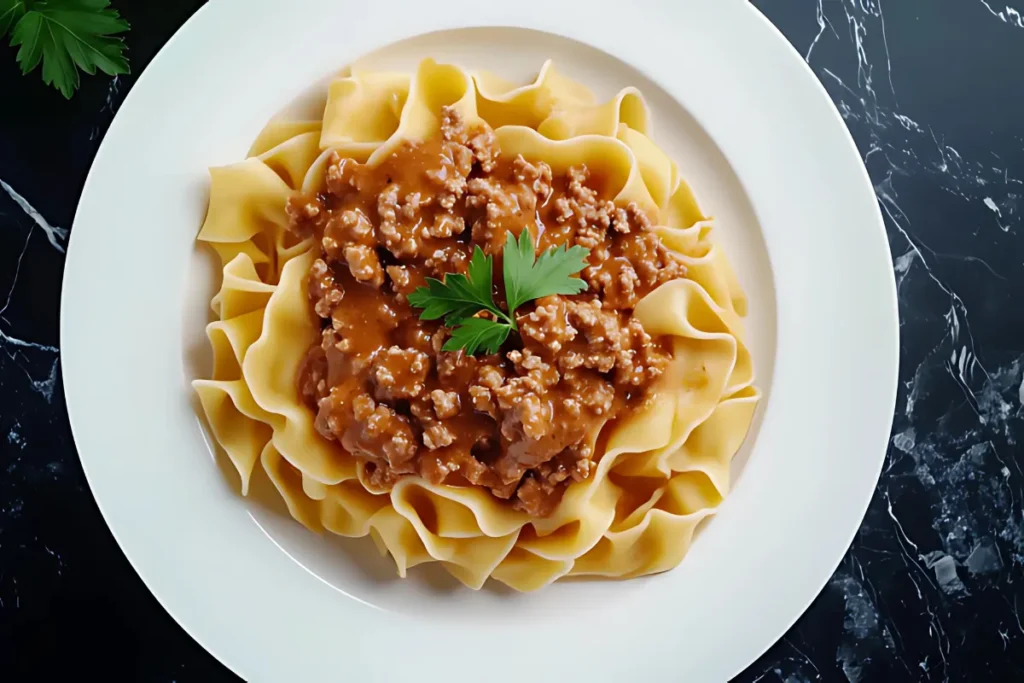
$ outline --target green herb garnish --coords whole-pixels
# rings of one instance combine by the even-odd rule
[[[95,74],[97,69],[111,76],[129,73],[129,66],[124,54],[125,46],[122,39],[114,36],[129,30],[129,24],[121,19],[117,11],[109,8],[109,0],[0,0],[0,37],[11,29],[10,46],[19,48],[16,57],[23,74],[28,74],[42,62],[42,77],[45,83],[58,89],[66,98],[70,98],[80,84],[79,70],[91,75]]]
[[[587,283],[575,275],[587,267],[588,249],[576,246],[566,249],[565,245],[549,248],[536,259],[533,241],[529,231],[524,229],[518,239],[508,232],[503,252],[503,274],[508,312],[501,309],[493,300],[493,258],[476,246],[466,274],[447,274],[443,281],[428,277],[426,287],[418,287],[408,298],[413,306],[423,309],[419,319],[432,320],[443,318],[446,326],[453,328],[452,335],[442,348],[447,351],[463,350],[469,355],[482,349],[489,354],[497,352],[512,331],[518,332],[514,311],[526,302],[547,296],[559,294],[577,294],[587,289]],[[482,312],[490,313],[493,317],[475,317]]]

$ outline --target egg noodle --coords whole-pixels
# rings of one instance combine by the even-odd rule
[[[274,120],[260,133],[244,162],[211,169],[209,210],[197,240],[214,248],[223,264],[223,281],[211,304],[216,319],[206,327],[214,358],[211,377],[193,381],[214,439],[238,471],[243,495],[257,466],[267,474],[295,519],[310,529],[354,537],[371,535],[380,550],[393,558],[402,577],[414,565],[436,561],[467,586],[477,589],[490,577],[521,591],[535,590],[561,577],[590,575],[625,579],[676,567],[690,547],[696,525],[714,512],[730,488],[730,461],[746,435],[758,398],[751,357],[742,340],[747,301],[721,250],[711,240],[712,221],[702,214],[675,164],[651,141],[648,111],[639,91],[629,87],[605,103],[546,63],[533,83],[519,87],[497,77],[426,59],[413,74],[354,71],[331,82],[322,121]],[[478,487],[435,486],[416,476],[405,476],[388,492],[370,486],[364,462],[321,436],[314,427],[315,413],[299,397],[295,378],[308,350],[320,337],[320,324],[307,297],[306,276],[319,251],[311,239],[301,241],[288,231],[287,200],[296,194],[321,191],[330,151],[373,165],[391,154],[403,140],[421,140],[438,133],[440,109],[454,106],[468,123],[482,119],[495,129],[502,153],[548,163],[556,173],[581,163],[601,170],[611,181],[616,202],[634,202],[649,213],[664,244],[684,258],[687,277],[665,283],[641,300],[633,313],[649,334],[670,336],[673,359],[648,405],[626,418],[606,424],[596,441],[595,466],[588,479],[570,485],[552,515],[533,519]]]

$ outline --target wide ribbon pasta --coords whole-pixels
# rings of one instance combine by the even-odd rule
[[[426,59],[413,74],[356,71],[330,84],[323,121],[272,121],[260,134],[245,161],[211,170],[210,207],[197,240],[210,244],[223,262],[223,284],[211,303],[216,319],[206,329],[215,354],[212,374],[193,383],[214,437],[240,475],[244,494],[255,467],[263,469],[295,519],[311,529],[349,536],[371,536],[381,551],[393,557],[400,575],[419,563],[438,562],[465,585],[479,589],[490,577],[519,590],[535,590],[561,577],[588,575],[623,578],[664,571],[679,563],[689,548],[697,525],[714,512],[729,490],[729,463],[746,435],[758,398],[750,354],[742,340],[747,301],[728,262],[710,237],[712,222],[702,213],[676,165],[651,141],[648,111],[638,90],[626,89],[605,103],[546,63],[533,83],[518,86],[493,76]],[[291,194],[320,190],[331,151],[375,165],[403,141],[423,139],[438,132],[442,106],[454,106],[467,121],[486,120],[494,129],[504,153],[547,162],[557,173],[582,162],[603,172],[618,201],[635,202],[657,219],[659,237],[687,263],[688,277],[664,284],[641,301],[633,312],[649,334],[670,336],[674,357],[652,401],[642,410],[602,430],[596,443],[597,465],[588,479],[570,486],[552,515],[537,520],[511,508],[478,487],[435,486],[417,477],[404,477],[388,492],[372,486],[362,461],[316,433],[313,412],[299,398],[295,378],[308,349],[319,338],[319,325],[308,300],[305,278],[317,250],[289,234],[284,206]]]

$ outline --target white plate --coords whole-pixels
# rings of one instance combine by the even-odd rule
[[[63,290],[62,351],[68,408],[81,459],[99,506],[125,553],[158,599],[186,630],[229,667],[250,680],[659,680],[722,681],[743,669],[783,634],[821,589],[844,554],[865,512],[884,457],[896,392],[898,324],[890,254],[872,188],[852,140],[822,87],[784,38],[743,0],[699,0],[659,4],[537,0],[497,3],[473,1],[219,0],[204,7],[164,48],[135,85],[104,140],[85,187],[72,234]],[[717,231],[751,299],[750,341],[765,397],[743,453],[737,458],[735,488],[679,568],[661,575],[623,582],[563,581],[534,594],[458,588],[428,570],[400,582],[362,541],[321,538],[235,494],[212,460],[188,390],[194,350],[202,346],[210,282],[192,244],[205,211],[206,167],[237,161],[270,116],[339,68],[370,52],[372,62],[408,65],[427,55],[524,79],[551,56],[563,71],[607,96],[624,85],[640,86],[652,107],[655,139],[680,165],[705,209],[717,218]]]

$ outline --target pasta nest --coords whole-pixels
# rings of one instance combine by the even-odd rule
[[[223,283],[211,303],[216,319],[206,329],[214,353],[211,376],[193,382],[214,440],[240,474],[242,494],[248,493],[254,470],[263,470],[295,519],[310,529],[353,537],[372,536],[379,549],[393,558],[401,577],[414,565],[438,561],[462,583],[477,590],[490,577],[520,591],[535,590],[565,576],[635,577],[676,567],[690,547],[696,526],[715,511],[730,488],[730,461],[745,437],[758,399],[750,353],[742,341],[747,301],[722,251],[711,240],[712,220],[703,215],[676,165],[651,141],[648,109],[639,91],[627,87],[606,103],[546,62],[534,82],[519,87],[488,73],[474,73],[426,59],[413,74],[353,71],[331,82],[322,121],[272,120],[261,132],[243,162],[211,169],[209,210],[197,240],[213,247],[222,262]],[[438,133],[441,106],[454,106],[468,123],[483,119],[494,128],[503,153],[547,162],[557,174],[580,162],[601,170],[618,190],[615,201],[634,202],[658,218],[656,230],[665,244],[684,258],[689,275],[658,287],[638,304],[634,313],[650,335],[670,335],[674,361],[648,407],[604,428],[597,443],[596,466],[588,479],[571,485],[551,516],[532,519],[476,487],[435,486],[413,475],[402,479],[389,491],[374,490],[362,461],[316,433],[313,411],[299,399],[295,377],[309,347],[319,341],[319,325],[308,300],[305,277],[318,252],[311,240],[300,241],[287,230],[286,201],[296,193],[321,190],[330,151],[372,164],[388,156],[403,140],[419,140]]]

